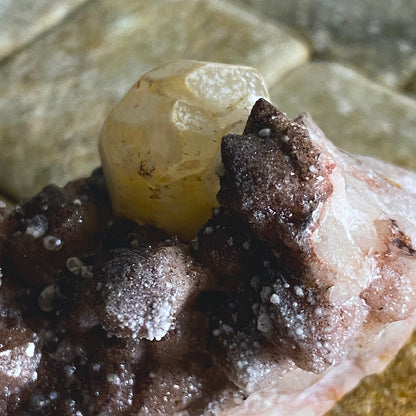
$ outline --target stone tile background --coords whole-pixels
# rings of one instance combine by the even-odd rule
[[[236,0],[237,3],[250,6],[257,13],[270,18],[280,23],[287,24],[298,30],[312,46],[314,58],[322,60],[338,61],[359,71],[365,73],[368,77],[386,85],[399,89],[405,85],[416,71],[416,48],[415,4],[414,0],[350,0],[346,1],[336,0],[279,0],[275,1],[261,0]]]
[[[416,1],[409,0],[119,0],[0,0],[0,193],[11,200],[30,196],[48,182],[62,184],[71,178],[87,174],[98,164],[97,139],[102,122],[111,108],[143,72],[160,63],[179,58],[207,60],[256,66],[265,75],[274,103],[291,115],[308,110],[330,138],[345,149],[376,156],[416,170]],[[339,402],[328,415],[416,415],[416,339],[415,335],[384,374],[369,377],[355,390]]]

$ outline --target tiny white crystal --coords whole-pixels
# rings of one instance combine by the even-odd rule
[[[257,98],[269,96],[262,77],[254,68],[222,64],[191,61],[178,61],[157,68],[145,74],[116,106],[106,120],[100,135],[100,153],[114,209],[118,214],[132,219],[142,224],[149,224],[186,239],[191,239],[197,232],[199,228],[211,215],[212,209],[217,206],[216,194],[219,189],[219,180],[214,171],[220,162],[220,150],[221,138],[227,133],[242,133],[249,113]]]
[[[31,342],[29,342],[25,351],[26,356],[31,358],[32,357],[34,356],[35,350],[35,344]]]

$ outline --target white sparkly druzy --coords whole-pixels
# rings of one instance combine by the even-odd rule
[[[219,180],[215,173],[219,163],[221,138],[228,133],[241,133],[251,109],[257,99],[268,95],[262,76],[254,68],[239,66],[183,60],[164,65],[145,74],[116,106],[106,120],[100,136],[100,153],[114,209],[119,214],[135,220],[140,223],[153,225],[189,240],[210,216],[213,207],[217,206],[216,195],[219,188]]]

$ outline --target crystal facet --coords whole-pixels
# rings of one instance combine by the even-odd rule
[[[111,112],[102,129],[100,139],[100,153],[114,209],[117,214],[133,219],[139,223],[152,225],[185,239],[190,239],[210,216],[213,208],[217,206],[216,194],[219,189],[219,181],[215,172],[220,163],[220,143],[223,136],[230,132],[241,133],[250,110],[257,99],[268,95],[262,76],[254,68],[221,64],[192,61],[178,61],[157,68],[143,75]]]

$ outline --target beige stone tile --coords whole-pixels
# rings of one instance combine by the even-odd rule
[[[313,46],[316,57],[323,60],[331,60],[336,61],[359,68],[369,77],[388,86],[399,88],[407,83],[408,79],[416,69],[416,31],[415,27],[416,5],[415,0],[304,0],[300,1],[286,0],[232,0],[238,3],[248,6],[255,12],[275,21],[283,22],[295,28],[309,40]]]
[[[293,116],[302,111],[310,112],[314,119],[330,140],[346,150],[356,153],[371,155],[416,170],[416,102],[404,95],[393,92],[389,89],[373,82],[356,72],[338,64],[318,63],[304,65],[295,70],[281,82],[272,87],[270,93],[274,102],[283,111]]]
[[[17,198],[31,194],[48,182],[62,183],[74,177],[86,174],[99,163],[97,149],[97,137],[101,126],[110,109],[143,72],[160,63],[179,58],[219,61],[258,66],[270,84],[308,58],[308,52],[305,46],[283,29],[263,22],[259,19],[219,1],[188,0],[144,0],[137,2],[126,0],[115,2],[111,0],[90,1],[69,20],[39,39],[0,67],[0,89],[4,92],[0,98],[1,113],[0,118],[0,189]]]
[[[77,7],[87,0],[0,0],[0,59],[4,58],[28,43],[40,34],[58,23]]]

